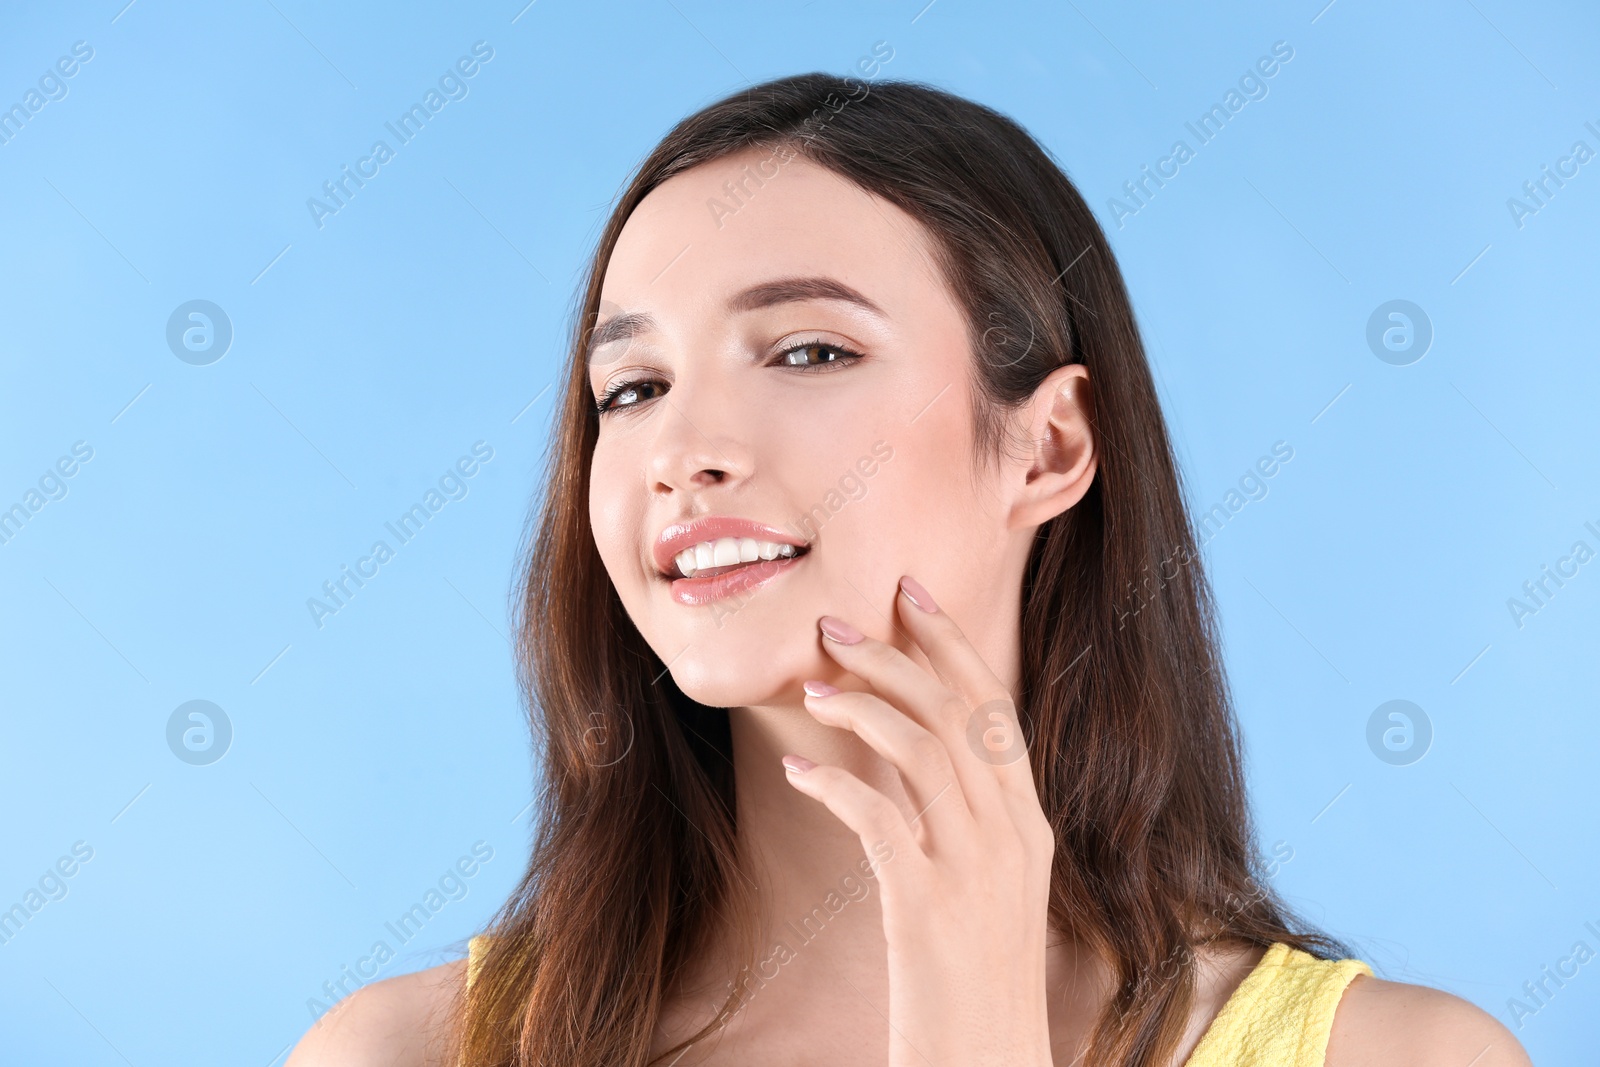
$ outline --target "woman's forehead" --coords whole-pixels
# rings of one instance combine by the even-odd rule
[[[689,301],[721,306],[729,295],[765,278],[835,276],[878,299],[893,301],[895,292],[941,284],[924,228],[905,211],[833,171],[798,156],[754,148],[701,164],[664,182],[642,200],[623,227],[607,266],[601,294],[607,303],[632,310],[635,304]]]

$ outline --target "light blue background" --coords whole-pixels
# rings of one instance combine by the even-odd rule
[[[1591,162],[1519,229],[1505,203],[1600,122],[1596,13],[1582,5],[1452,0],[1395,7],[1352,0],[1138,8],[1103,2],[1001,7],[952,1],[756,5],[674,1],[337,7],[281,0],[229,5],[115,0],[6,11],[0,29],[0,105],[9,106],[80,39],[95,55],[0,151],[0,507],[11,506],[79,439],[95,454],[1,551],[0,907],[10,906],[80,839],[95,854],[0,952],[0,1061],[19,1064],[276,1064],[312,1020],[306,1005],[479,840],[495,854],[381,974],[445,960],[506,895],[525,861],[533,781],[506,637],[511,577],[542,454],[577,276],[624,176],[677,118],[748,82],[813,69],[846,72],[881,39],[895,51],[882,76],[927,79],[1012,114],[1053,151],[1106,224],[1135,299],[1195,507],[1212,506],[1279,440],[1295,455],[1208,543],[1264,849],[1280,839],[1295,849],[1277,884],[1307,916],[1352,941],[1383,977],[1445,987],[1514,1025],[1506,1001],[1600,927],[1595,705],[1600,563],[1589,563],[1519,629],[1505,602],[1581,539],[1600,551],[1595,425],[1600,162]],[[495,458],[320,631],[304,605],[480,440]],[[320,230],[305,203],[481,39],[495,57]],[[1107,203],[1176,139],[1280,39],[1295,57],[1121,229]],[[1575,1063],[1596,1047],[1600,962],[1589,963],[1516,1031],[1539,1064]],[[1436,331],[1430,352],[1409,367],[1380,362],[1364,340],[1368,315],[1395,297],[1424,307]],[[163,336],[172,310],[198,297],[224,307],[236,336],[220,362],[194,367],[174,357]],[[190,767],[166,748],[167,717],[192,698],[222,705],[235,733],[221,762]],[[1423,707],[1435,736],[1420,762],[1392,767],[1367,748],[1367,718],[1391,698]]]

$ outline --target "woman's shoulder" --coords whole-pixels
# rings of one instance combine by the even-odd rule
[[[441,1067],[448,1056],[446,1041],[450,1010],[466,976],[467,960],[458,961],[374,982],[357,990],[330,1009],[304,1035],[283,1067]]]
[[[1390,1064],[1424,1067],[1532,1067],[1530,1058],[1508,1027],[1471,1002],[1435,987],[1385,980],[1361,973],[1348,982],[1335,1013],[1325,1055],[1326,1067],[1379,1067]]]

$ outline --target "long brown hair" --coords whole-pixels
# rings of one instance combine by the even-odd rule
[[[598,435],[583,357],[600,309],[601,283],[620,231],[639,201],[663,181],[701,163],[752,147],[794,152],[906,210],[934,236],[944,276],[970,327],[979,462],[1004,448],[1005,416],[1064,363],[1089,367],[1099,456],[1096,481],[1079,504],[1039,527],[1023,579],[1022,673],[1017,702],[1043,807],[1058,834],[1050,904],[1051,927],[1088,946],[1110,965],[1116,983],[1087,1048],[1087,1064],[1154,1065],[1172,1058],[1193,1002],[1196,946],[1220,938],[1264,946],[1279,940],[1323,958],[1350,955],[1345,945],[1296,921],[1277,897],[1254,843],[1237,733],[1219,652],[1213,612],[1168,436],[1126,289],[1100,225],[1059,166],[1022,127],[993,110],[916,81],[868,82],[814,73],[745,88],[682,120],[637,168],[600,235],[574,324],[542,501],[534,514],[520,587],[518,665],[543,763],[538,828],[528,871],[494,922],[477,978],[459,1003],[458,1050],[471,1067],[645,1067],[664,1000],[724,923],[753,951],[747,887],[736,869],[735,807],[727,712],[687,699],[626,614],[599,557],[588,521],[589,466]],[[695,1040],[722,1024],[738,1008],[736,989]]]

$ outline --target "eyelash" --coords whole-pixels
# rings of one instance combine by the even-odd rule
[[[836,352],[839,358],[823,363],[810,365],[778,364],[788,369],[809,373],[824,372],[842,364],[852,363],[866,357],[840,344],[819,339],[814,339],[792,345],[776,354],[774,358],[784,358],[795,352],[810,348],[823,348]],[[609,406],[616,397],[630,389],[646,384],[657,379],[642,378],[617,382],[595,401],[595,410],[597,417],[642,406],[646,401],[639,401],[616,409]]]

